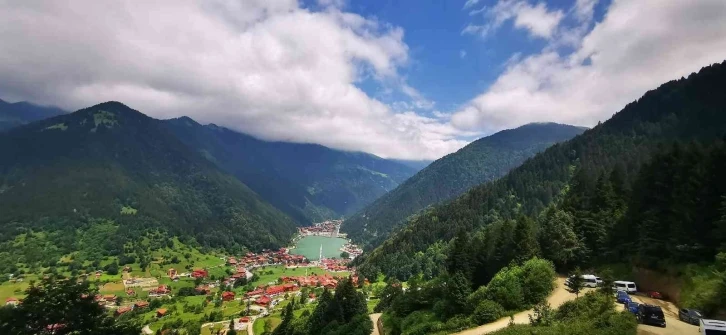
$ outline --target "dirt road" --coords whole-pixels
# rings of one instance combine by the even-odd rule
[[[575,299],[576,295],[567,291],[564,284],[565,278],[558,278],[556,281],[556,285],[555,289],[548,299],[548,302],[552,308],[557,308],[567,301]],[[510,321],[510,317],[506,317],[490,323],[474,328],[469,329],[455,334],[456,335],[478,335],[490,333],[501,329],[507,327]],[[532,309],[527,311],[521,312],[514,315],[514,323],[519,324],[525,324],[529,323],[529,314],[533,313]]]
[[[656,305],[662,308],[666,321],[666,328],[662,328],[654,326],[642,325],[638,325],[638,335],[698,335],[698,326],[691,325],[681,321],[678,318],[678,308],[673,304],[669,302],[641,296],[632,296],[635,302]]]
[[[372,335],[380,335],[378,327],[378,319],[380,318],[381,314],[382,313],[375,313],[369,315],[373,323],[373,330],[371,334]]]

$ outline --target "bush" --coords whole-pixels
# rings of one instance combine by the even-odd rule
[[[488,323],[496,321],[504,315],[504,308],[498,303],[494,301],[488,300],[482,300],[476,307],[471,317],[473,322],[479,325]]]
[[[533,305],[545,301],[554,288],[554,282],[556,275],[552,262],[535,257],[527,261],[521,266],[522,272],[522,278],[521,276],[524,302],[529,305]]]
[[[507,310],[513,311],[523,309],[525,308],[523,291],[520,279],[522,272],[521,268],[515,266],[510,268],[505,267],[497,273],[487,286],[487,299],[495,301],[502,305]]]

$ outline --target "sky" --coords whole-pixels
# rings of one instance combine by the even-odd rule
[[[342,150],[363,151],[387,158],[431,160],[455,151],[477,138],[532,122],[557,122],[589,127],[605,120],[650,89],[726,59],[726,0],[457,0],[435,1],[403,0],[214,0],[24,1],[0,0],[0,99],[58,106],[71,111],[106,101],[119,101],[157,119],[189,116],[202,123],[213,123],[268,140],[316,143]]]

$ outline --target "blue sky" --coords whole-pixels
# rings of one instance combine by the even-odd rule
[[[386,157],[404,159],[435,159],[463,147],[475,138],[534,122],[555,122],[592,127],[659,84],[684,76],[726,58],[726,1],[720,0],[446,0],[442,1],[386,0],[165,0],[100,2],[95,0],[0,2],[0,100],[27,101],[75,110],[113,99],[158,119],[189,116],[202,123],[214,123],[267,140],[315,143],[342,150],[363,151]]]

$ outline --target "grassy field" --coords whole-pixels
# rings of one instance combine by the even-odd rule
[[[266,320],[270,320],[271,324],[271,329],[272,329],[276,328],[281,322],[281,318],[280,320],[279,316],[272,315],[268,317],[260,318],[256,319],[253,325],[253,333],[256,335],[260,335],[264,333],[264,327]]]
[[[351,274],[345,271],[343,272],[331,272],[316,267],[300,268],[287,268],[281,265],[275,265],[271,266],[268,266],[255,269],[253,273],[257,274],[258,279],[252,283],[254,286],[267,284],[276,282],[279,277],[284,276],[297,276],[312,275],[320,275],[329,274],[333,276],[347,277]]]

